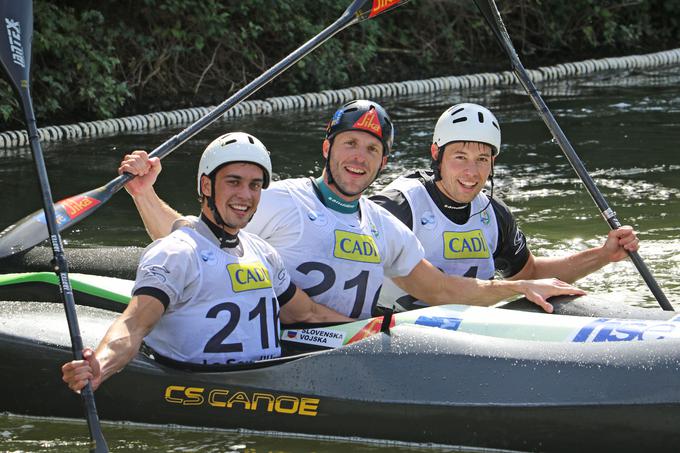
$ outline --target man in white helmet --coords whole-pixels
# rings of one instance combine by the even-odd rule
[[[548,311],[553,309],[545,298],[561,294],[584,294],[571,285],[552,279],[537,281],[492,281],[444,275],[423,258],[423,250],[414,234],[393,216],[362,195],[386,165],[393,141],[393,126],[385,110],[374,101],[356,100],[345,104],[336,111],[328,125],[322,147],[326,167],[319,178],[296,178],[274,182],[268,190],[263,191],[260,207],[247,229],[267,241],[279,252],[294,283],[301,288],[315,301],[352,318],[369,318],[374,311],[385,277],[392,279],[403,291],[414,294],[431,304],[457,303],[479,305],[488,305],[521,293]],[[131,193],[152,239],[168,234],[169,226],[179,214],[159,199],[152,186],[160,170],[160,162],[156,159],[148,160],[144,153],[136,153],[120,169],[139,176]]]
[[[197,190],[201,200],[200,217],[182,217],[176,221],[170,234],[147,247],[140,261],[130,303],[124,312],[113,324],[96,350],[86,349],[83,354],[85,360],[69,362],[63,366],[63,378],[74,391],[80,390],[89,379],[95,389],[107,378],[124,367],[136,354],[143,341],[158,360],[173,364],[207,365],[246,362],[278,357],[281,353],[279,338],[280,322],[342,322],[350,319],[326,307],[315,303],[293,283],[279,255],[274,248],[258,237],[243,231],[258,206],[262,189],[269,186],[272,172],[269,153],[261,142],[250,134],[239,132],[223,135],[212,142],[203,153],[198,169]]]
[[[418,171],[398,178],[371,199],[392,213],[417,235],[425,251],[425,258],[445,273],[491,280],[496,273],[511,280],[556,277],[567,282],[573,282],[611,262],[623,260],[629,251],[638,251],[638,240],[632,228],[627,226],[610,232],[603,246],[561,257],[543,258],[535,257],[528,248],[525,237],[507,206],[493,195],[493,167],[501,147],[501,133],[498,121],[488,109],[476,104],[465,103],[452,106],[441,115],[435,127],[431,149],[432,171]],[[417,298],[407,294],[387,279],[383,288],[383,305],[396,301],[397,309],[409,309],[420,304]],[[481,192],[488,179],[491,183],[491,196]]]

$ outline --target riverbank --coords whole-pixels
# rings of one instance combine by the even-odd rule
[[[205,0],[122,2],[103,0],[97,2],[34,0],[34,34],[32,54],[32,90],[38,125],[60,125],[217,104],[340,17],[350,0],[251,0],[244,2]],[[457,0],[413,0],[389,13],[347,29],[323,45],[259,93],[262,98],[408,80],[417,80],[505,70],[507,60],[473,2]],[[676,46],[680,40],[679,3],[675,1],[602,2],[598,0],[527,0],[520,2],[498,2],[502,17],[526,67],[552,66],[562,62],[654,52]],[[6,83],[0,79],[0,131],[22,129],[23,121],[15,97]]]

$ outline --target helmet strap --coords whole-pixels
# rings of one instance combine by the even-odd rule
[[[486,210],[489,206],[490,205],[493,198],[494,182],[493,176],[494,170],[494,163],[492,159],[491,164],[491,171],[488,178],[489,181],[491,186],[490,191],[489,200],[485,206],[479,211],[469,216],[471,218],[475,215],[479,214]]]
[[[329,139],[329,147],[327,157],[326,156],[325,168],[327,176],[328,184],[334,184],[334,180],[330,167],[331,153],[332,145],[334,140],[334,136],[333,138]],[[342,190],[338,188],[341,192],[342,192]],[[350,195],[344,194],[348,196]]]
[[[238,246],[240,242],[238,236],[225,231],[224,227],[229,228],[236,229],[236,226],[230,225],[225,222],[218,211],[214,201],[215,199],[215,178],[217,172],[213,172],[209,177],[211,182],[211,195],[207,198],[207,202],[217,226],[217,231],[213,230],[220,242],[220,248],[233,248]]]
[[[494,161],[492,158],[491,165],[491,171],[488,178],[490,182],[491,187],[490,194],[489,198],[491,199],[493,198],[494,182]]]
[[[441,167],[443,159],[444,147],[439,147],[437,144],[437,150],[438,150],[436,159],[432,159],[431,164],[431,168],[434,174],[434,181],[436,182],[442,180],[441,173]]]

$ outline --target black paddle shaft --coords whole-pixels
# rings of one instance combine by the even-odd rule
[[[315,49],[344,29],[363,20],[370,19],[405,3],[410,0],[355,0],[335,22],[259,76],[212,110],[182,131],[161,144],[150,153],[150,157],[163,158],[218,119],[231,108],[250,96]],[[54,208],[58,214],[58,225],[59,231],[69,228],[89,216],[104,204],[130,180],[135,177],[130,174],[123,174],[113,179],[103,186],[63,200],[56,204]],[[0,259],[26,251],[48,238],[47,233],[39,211],[29,215],[0,232]]]
[[[40,186],[48,232],[54,258],[53,264],[60,283],[59,287],[61,299],[64,306],[71,339],[72,350],[75,359],[81,360],[83,346],[77,319],[73,294],[68,275],[68,268],[64,255],[62,243],[57,226],[54,207],[42,150],[40,145],[30,92],[29,76],[30,72],[31,46],[33,26],[32,13],[32,2],[28,0],[1,0],[0,8],[7,33],[1,33],[0,57],[3,67],[20,98],[27,126],[30,143],[37,172],[38,182]],[[89,382],[81,392],[91,439],[91,452],[109,452],[108,447],[102,433],[96,409],[93,391]]]
[[[508,34],[494,0],[473,0],[484,16],[494,33],[499,43],[509,58],[513,71],[539,113],[541,117],[562,150],[571,165],[583,183],[611,229],[617,229],[621,227],[620,222],[589,174],[581,160],[540,95],[536,87],[523,66]],[[628,252],[629,256],[659,304],[665,311],[674,311],[673,307],[665,295],[641,257],[637,252]]]

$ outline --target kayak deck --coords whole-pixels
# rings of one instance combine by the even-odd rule
[[[95,393],[101,419],[168,424],[373,438],[463,446],[538,451],[634,451],[633,446],[644,444],[651,451],[664,451],[680,439],[680,386],[675,384],[680,367],[680,353],[675,342],[621,343],[561,343],[503,339],[413,325],[402,325],[340,348],[279,361],[260,368],[204,373],[189,372],[162,366],[141,353],[125,370],[112,377]],[[21,414],[80,418],[82,413],[80,399],[66,388],[59,376],[59,366],[70,358],[69,342],[50,330],[63,330],[57,321],[43,324],[49,317],[46,311],[39,319],[42,342],[16,331],[9,334],[5,321],[0,336],[0,383],[16,391],[2,393],[0,410]],[[104,333],[99,328],[109,313],[90,314],[91,309],[82,313],[81,324],[88,343]],[[14,318],[31,317],[30,309]],[[24,366],[30,356],[31,367]]]

